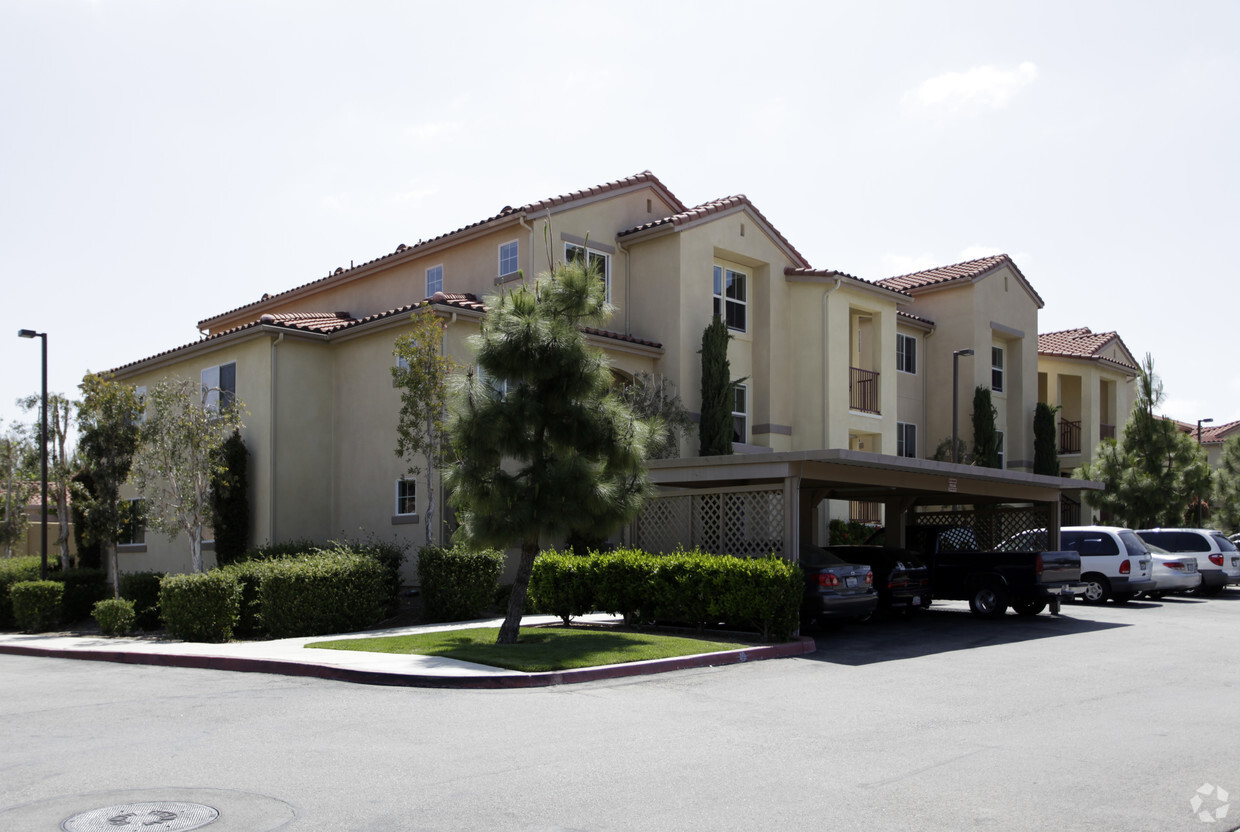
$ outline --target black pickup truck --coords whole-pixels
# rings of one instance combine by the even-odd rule
[[[1011,606],[1019,615],[1036,615],[1049,606],[1052,614],[1059,614],[1061,601],[1082,593],[1080,555],[1076,552],[1014,552],[980,551],[972,530],[964,527],[909,526],[906,530],[906,547],[920,554],[929,567],[934,598],[939,599],[967,600],[973,613],[983,618],[999,618]]]

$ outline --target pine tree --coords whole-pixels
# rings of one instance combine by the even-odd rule
[[[450,433],[455,461],[445,469],[445,480],[461,524],[454,539],[465,544],[503,548],[519,544],[521,555],[498,644],[515,644],[534,559],[544,537],[559,539],[572,534],[607,534],[641,509],[651,490],[643,462],[651,426],[634,415],[611,390],[611,373],[604,354],[587,343],[581,326],[602,324],[611,313],[598,272],[578,261],[570,261],[530,285],[486,300],[489,310],[480,334],[472,338],[477,367],[458,379],[450,407]]]
[[[1055,412],[1058,408],[1053,408],[1046,403],[1040,401],[1035,408],[1034,421],[1034,473],[1049,476],[1060,476],[1060,465],[1058,456],[1055,418]]]
[[[1240,531],[1240,435],[1229,438],[1223,445],[1219,467],[1215,473],[1215,477],[1211,508],[1213,520],[1217,526],[1231,532]]]

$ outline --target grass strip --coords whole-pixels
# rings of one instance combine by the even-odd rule
[[[437,656],[525,672],[542,672],[607,665],[749,648],[753,645],[674,636],[583,628],[522,627],[517,645],[496,645],[499,628],[473,628],[373,638],[364,638],[308,643],[306,647],[313,648]]]

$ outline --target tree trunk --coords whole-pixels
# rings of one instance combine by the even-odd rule
[[[190,535],[191,557],[191,572],[195,574],[204,572],[203,565],[201,529],[197,532]]]
[[[109,580],[111,581],[114,592],[114,600],[120,600],[119,587],[119,570],[118,547],[115,540],[105,544],[105,554]]]
[[[538,539],[536,535],[526,539],[522,545],[521,557],[509,601],[506,617],[497,639],[497,644],[517,644],[523,608],[534,561],[539,551]]]
[[[68,530],[70,519],[69,514],[67,488],[61,487],[57,496],[57,508],[59,524],[58,536],[57,540],[62,570],[67,570],[71,568],[68,541]]]

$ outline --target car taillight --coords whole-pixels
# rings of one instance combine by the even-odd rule
[[[1224,566],[1224,558],[1222,554],[1209,554],[1209,560],[1213,563],[1218,566]]]
[[[873,581],[873,572],[871,571],[866,573],[865,581],[866,585],[872,585]]]
[[[1127,575],[1131,573],[1131,564],[1130,560],[1125,559],[1122,563],[1119,569],[1119,573],[1123,575]]]
[[[1043,563],[1043,559],[1041,553],[1038,553],[1035,558],[1035,575],[1040,576],[1042,575],[1044,567]]]
[[[1182,570],[1185,568],[1185,564],[1178,562],[1165,562],[1164,565],[1169,568],[1175,570]]]
[[[820,572],[818,575],[818,582],[820,586],[827,587],[838,587],[840,584],[840,580],[835,574],[827,572]]]

